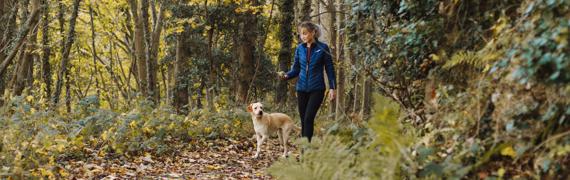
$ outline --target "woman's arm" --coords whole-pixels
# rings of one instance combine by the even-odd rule
[[[334,65],[331,54],[330,49],[327,45],[325,48],[324,60],[326,73],[329,83],[329,89],[336,89],[336,81]]]
[[[287,80],[297,77],[300,71],[300,65],[298,53],[298,48],[296,48],[294,55],[294,62],[292,66],[290,71],[286,73],[284,79]]]

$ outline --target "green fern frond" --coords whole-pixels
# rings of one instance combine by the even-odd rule
[[[458,66],[461,65],[467,65],[475,68],[480,69],[484,68],[485,64],[478,55],[478,54],[472,51],[460,51],[456,53],[443,65],[443,68],[448,70]]]

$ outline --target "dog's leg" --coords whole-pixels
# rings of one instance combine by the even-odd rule
[[[280,143],[283,144],[283,139],[282,138],[283,136],[282,135],[283,129],[278,129],[277,133],[278,137]]]
[[[259,135],[262,137],[258,137],[257,147],[257,151],[254,157],[254,158],[258,158],[261,150],[261,147],[264,142],[267,138],[267,136],[263,135]]]
[[[256,152],[253,158],[257,158],[259,155],[261,148],[260,150],[261,142],[262,142],[261,139],[262,139],[260,134],[258,134],[256,133],[255,135],[257,142]]]
[[[291,128],[288,127],[281,130],[283,131],[280,132],[284,133],[282,135],[283,140],[282,143],[284,148],[283,157],[287,157],[288,156],[288,152],[287,147],[288,138]]]

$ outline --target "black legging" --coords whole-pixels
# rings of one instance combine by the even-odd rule
[[[319,109],[324,98],[324,89],[319,91],[307,92],[303,92],[297,91],[298,102],[298,106],[301,119],[301,123],[302,131],[301,136],[308,138],[309,142],[310,142],[313,135],[314,127],[314,120],[318,110]]]

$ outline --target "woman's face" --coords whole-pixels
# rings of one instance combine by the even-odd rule
[[[314,39],[315,31],[310,31],[309,29],[305,28],[301,28],[300,31],[301,38],[304,43],[313,43],[314,41]]]

